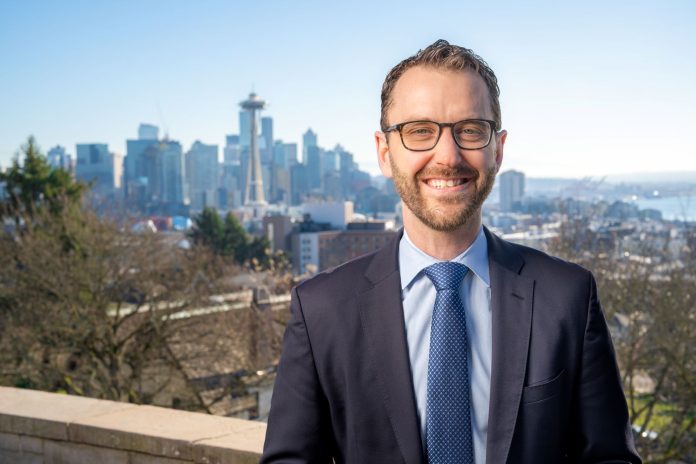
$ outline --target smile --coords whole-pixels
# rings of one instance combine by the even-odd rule
[[[451,188],[465,183],[468,179],[459,178],[455,179],[428,179],[424,182],[429,186],[438,189]]]

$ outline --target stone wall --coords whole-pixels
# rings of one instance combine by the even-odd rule
[[[33,464],[174,464],[194,463],[205,464],[223,463],[236,464],[257,463],[262,449],[266,426],[262,423],[149,406],[144,406],[14,388],[0,387],[0,463]]]

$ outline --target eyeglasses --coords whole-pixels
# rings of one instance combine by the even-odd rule
[[[496,129],[496,121],[481,119],[466,119],[452,123],[439,123],[425,120],[405,122],[387,127],[384,132],[398,131],[405,148],[412,151],[427,151],[433,149],[437,144],[441,135],[443,127],[450,127],[455,142],[459,148],[466,150],[475,150],[484,148],[490,144],[492,136]]]

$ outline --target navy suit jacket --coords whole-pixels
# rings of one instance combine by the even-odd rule
[[[578,266],[496,237],[486,229],[489,253],[492,323],[492,365],[486,463],[560,463],[565,462],[640,463],[634,444],[614,352],[591,273]],[[397,239],[378,251],[318,275],[293,289],[290,320],[286,332],[274,390],[262,463],[386,463],[425,464],[410,368],[401,298]]]

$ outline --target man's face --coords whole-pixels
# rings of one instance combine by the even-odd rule
[[[506,131],[494,133],[490,144],[484,148],[476,150],[464,150],[458,147],[453,138],[450,128],[443,128],[439,141],[433,149],[422,152],[410,151],[403,146],[399,133],[395,131],[385,134],[378,132],[376,138],[380,168],[385,176],[394,180],[396,188],[404,204],[404,220],[415,219],[432,229],[440,231],[452,231],[480,216],[481,206],[493,187],[495,177],[502,161]],[[422,66],[417,66],[407,70],[398,80],[392,92],[392,104],[388,111],[387,120],[390,125],[409,121],[424,120],[439,122],[455,122],[465,119],[493,119],[488,90],[482,78],[472,71],[451,71]]]

